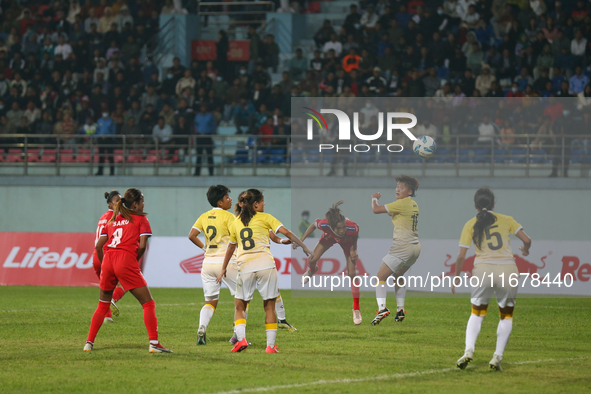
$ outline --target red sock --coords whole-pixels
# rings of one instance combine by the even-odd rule
[[[106,314],[105,317],[106,318],[112,318],[112,313],[110,309],[109,309]]]
[[[360,289],[358,286],[352,285],[351,289],[353,298],[353,309],[355,310],[359,310],[360,308],[359,303],[360,293]]]
[[[104,318],[106,314],[109,310],[110,304],[109,302],[101,301],[99,300],[98,306],[93,315],[91,322],[90,329],[87,341],[94,342],[97,334],[103,323]]]
[[[114,290],[112,298],[114,302],[118,302],[123,296],[125,293],[125,291],[120,287],[118,287]]]
[[[157,320],[155,310],[155,304],[154,300],[152,300],[142,305],[144,309],[144,320],[148,333],[150,341],[154,340],[158,341],[158,333]]]

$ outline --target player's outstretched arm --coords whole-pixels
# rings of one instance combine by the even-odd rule
[[[461,272],[464,262],[468,248],[462,247],[460,247],[460,251],[457,257],[455,264],[456,269],[455,273],[455,277],[459,276]],[[454,281],[452,285],[452,293],[456,295],[455,286],[455,279],[454,277]]]
[[[217,277],[216,282],[219,283],[221,282],[223,277],[225,277],[228,264],[232,257],[234,253],[237,246],[235,243],[229,243],[226,252],[220,275]]]
[[[205,250],[205,246],[202,241],[198,238],[199,233],[200,235],[200,230],[196,229],[197,228],[192,228],[188,236],[189,240],[198,247],[202,249],[203,250]]]
[[[149,235],[140,235],[140,244],[137,250],[137,261],[139,261],[145,252],[147,246],[147,242],[149,237]]]
[[[373,194],[372,195],[372,210],[374,214],[388,213],[388,212],[385,206],[380,206],[378,201],[381,196],[381,193],[377,192]]]
[[[280,244],[287,245],[292,243],[292,241],[288,239],[283,239],[279,237],[271,230],[269,230],[269,236],[272,241],[278,244]]]
[[[104,257],[103,248],[106,243],[108,239],[108,237],[106,236],[100,236],[97,243],[95,247],[99,261],[102,263],[103,257]]]
[[[529,250],[531,246],[532,241],[530,237],[525,233],[523,229],[520,229],[516,234],[517,237],[523,242],[523,246],[519,248],[522,252],[523,257],[524,256],[528,256],[529,254]]]
[[[301,247],[306,255],[312,255],[312,253],[309,249],[298,237],[285,227],[281,226],[278,230],[278,232],[284,235],[294,243]]]
[[[301,238],[301,241],[304,241],[316,228],[316,223],[312,223],[305,232]],[[297,249],[298,245],[294,243],[293,242],[292,246],[294,250]]]

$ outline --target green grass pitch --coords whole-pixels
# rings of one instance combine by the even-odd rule
[[[99,333],[92,354],[82,352],[92,314],[98,302],[98,288],[0,287],[0,393],[21,392],[179,392],[202,393],[237,392],[346,393],[393,392],[436,393],[503,393],[578,393],[591,391],[591,299],[543,298],[518,298],[513,332],[503,359],[504,372],[491,372],[487,366],[495,348],[498,310],[491,307],[482,327],[473,362],[464,372],[455,368],[455,362],[463,353],[465,326],[471,310],[467,299],[406,298],[407,320],[396,324],[391,317],[374,327],[369,324],[376,310],[375,300],[369,297],[361,299],[362,325],[353,326],[350,299],[291,299],[289,290],[283,292],[288,320],[299,329],[294,334],[279,330],[277,341],[281,354],[266,354],[262,303],[257,293],[251,307],[247,327],[247,339],[254,344],[243,353],[233,354],[228,340],[232,334],[233,301],[225,289],[209,328],[207,346],[196,347],[196,335],[203,294],[201,289],[152,289],[159,321],[160,340],[175,354],[149,354],[147,335],[143,322],[142,309],[130,293],[119,302],[121,314],[113,324],[105,324]]]

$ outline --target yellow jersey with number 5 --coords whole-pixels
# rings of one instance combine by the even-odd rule
[[[204,232],[205,240],[205,257],[224,257],[230,240],[230,234],[229,229],[236,217],[231,212],[218,208],[213,208],[204,213],[198,218],[193,227],[201,232]]]
[[[490,211],[496,217],[496,221],[492,225],[485,229],[481,244],[481,248],[475,247],[475,251],[476,255],[474,264],[482,263],[497,264],[511,264],[515,262],[510,242],[510,235],[518,232],[522,227],[513,217],[497,213]],[[473,238],[474,226],[478,218],[474,217],[466,223],[462,231],[460,239],[460,247],[470,248]]]
[[[418,225],[419,209],[417,204],[410,196],[385,205],[387,212],[393,214],[392,218],[392,222],[394,229],[393,236],[394,244],[399,245],[419,242],[418,235]]]
[[[251,219],[246,227],[238,216],[230,227],[230,243],[238,244],[237,251],[237,262],[239,272],[244,273],[254,272],[275,267],[275,262],[270,250],[270,245],[269,230],[276,233],[283,224],[270,214],[262,212],[257,212]]]

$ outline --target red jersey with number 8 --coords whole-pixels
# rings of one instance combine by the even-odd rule
[[[101,231],[101,236],[107,236],[108,240],[106,244],[107,249],[107,253],[112,250],[122,250],[130,253],[137,257],[137,248],[138,250],[141,235],[146,235],[151,236],[152,234],[151,228],[148,220],[146,216],[132,215],[132,221],[129,221],[119,214],[113,222],[109,222]]]

